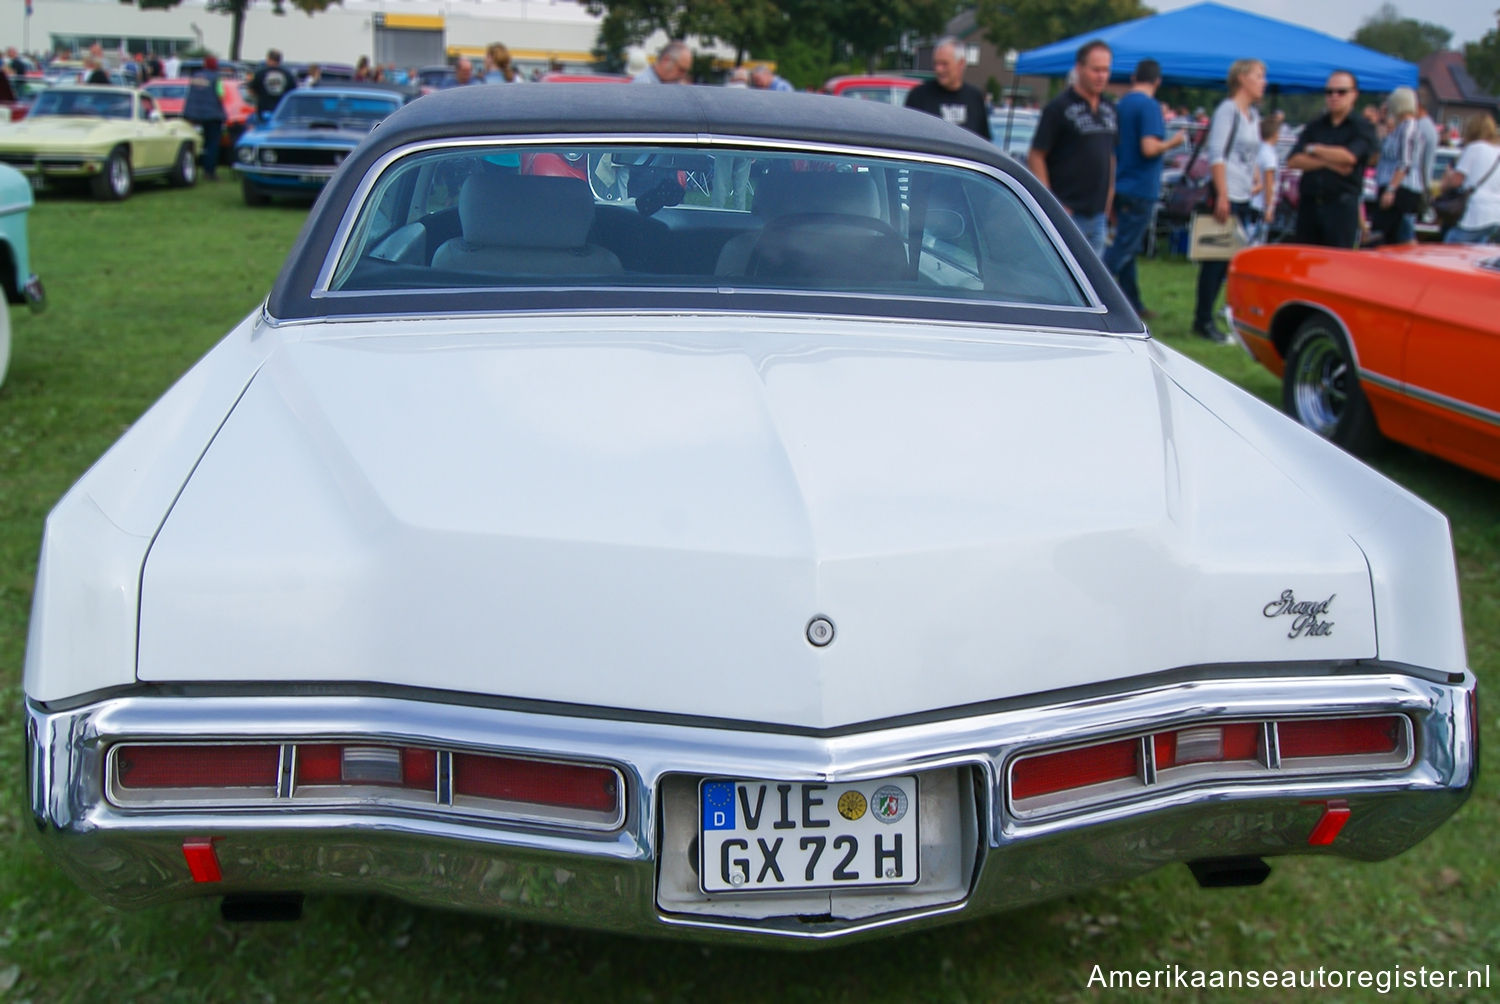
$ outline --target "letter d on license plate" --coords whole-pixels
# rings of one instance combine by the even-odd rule
[[[706,779],[700,782],[700,886],[705,893],[906,885],[918,881],[919,820],[917,778],[907,776],[848,783],[818,783]]]

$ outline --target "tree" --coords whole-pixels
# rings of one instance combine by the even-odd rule
[[[779,45],[789,37],[793,21],[788,5],[777,0],[705,0],[704,20],[698,30],[699,35],[715,38],[734,47],[737,66],[751,53],[764,52]]]
[[[1489,94],[1500,94],[1500,27],[1489,31],[1476,43],[1467,43],[1464,52],[1466,69],[1473,79]],[[1500,17],[1500,11],[1496,11],[1497,17]]]
[[[868,72],[876,70],[883,52],[900,45],[904,35],[931,37],[938,35],[957,10],[957,0],[834,0],[823,5],[823,17],[833,38],[847,45],[855,57],[863,61]]]
[[[1419,62],[1431,53],[1446,50],[1452,38],[1452,32],[1438,25],[1409,18],[1402,18],[1398,9],[1392,3],[1385,3],[1363,22],[1351,39],[1356,44],[1414,63]]]
[[[936,35],[957,9],[958,0],[682,0],[676,3],[659,0],[588,0],[589,12],[604,15],[598,50],[608,59],[615,58],[622,39],[627,44],[640,41],[658,29],[675,38],[693,36],[734,46],[738,63],[746,54],[765,55],[796,38],[799,53],[809,46],[826,47],[832,59],[834,46],[842,43],[873,68],[882,53],[899,44],[905,34]]]
[[[623,52],[626,46],[641,41],[659,28],[672,38],[684,38],[691,35],[707,40],[724,42],[736,48],[736,65],[750,52],[761,53],[786,37],[790,24],[786,4],[775,0],[688,0],[678,3],[664,3],[657,0],[589,0],[588,9],[594,15],[604,14],[594,54],[612,70],[624,65]]]
[[[975,19],[999,51],[1024,50],[1126,21],[1153,15],[1155,11],[1138,0],[979,0]]]
[[[206,0],[206,9],[211,12],[230,14],[233,19],[230,48],[227,58],[240,60],[245,16],[253,0]],[[275,14],[283,15],[288,4],[310,16],[325,10],[334,3],[342,3],[342,0],[271,0]],[[122,2],[134,2],[143,9],[166,9],[176,7],[182,0],[122,0]]]

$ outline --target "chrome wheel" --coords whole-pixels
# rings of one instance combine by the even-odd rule
[[[178,187],[190,187],[196,183],[198,175],[198,163],[191,144],[184,144],[179,150],[175,164],[168,180],[171,185]]]
[[[117,148],[110,154],[103,171],[92,179],[93,194],[97,198],[114,201],[123,200],[131,194],[132,186],[131,168],[128,156],[124,148]]]
[[[1283,406],[1299,423],[1351,452],[1364,453],[1377,446],[1381,439],[1374,415],[1364,395],[1352,354],[1342,332],[1330,317],[1316,316],[1303,322],[1293,338],[1287,357],[1283,386]]]
[[[1326,331],[1317,331],[1303,346],[1290,373],[1294,415],[1302,424],[1327,438],[1332,438],[1348,404],[1348,383],[1352,376],[1349,366],[1338,346]]]
[[[111,159],[109,166],[110,188],[117,198],[124,198],[130,191],[130,171],[128,162],[119,154]]]

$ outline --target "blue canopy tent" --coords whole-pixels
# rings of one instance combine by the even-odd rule
[[[1314,30],[1210,2],[1206,2],[1157,15],[1121,23],[1022,53],[1017,60],[1015,71],[1018,75],[1065,76],[1074,64],[1077,49],[1089,39],[1103,39],[1113,50],[1112,72],[1116,79],[1128,79],[1140,59],[1154,58],[1161,64],[1164,82],[1185,85],[1223,85],[1230,64],[1240,58],[1256,58],[1266,63],[1268,84],[1283,91],[1321,91],[1330,72],[1341,69],[1355,73],[1361,92],[1388,92],[1399,86],[1418,87],[1418,66]]]

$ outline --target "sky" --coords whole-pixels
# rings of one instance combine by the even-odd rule
[[[1347,40],[1366,19],[1377,11],[1385,0],[1215,0],[1224,5],[1238,8],[1260,15],[1298,24]],[[1496,28],[1496,11],[1500,6],[1500,0],[1444,0],[1440,3],[1392,0],[1402,17],[1437,24],[1453,32],[1452,47],[1461,48],[1464,43],[1477,41],[1487,32]],[[1163,12],[1191,5],[1201,0],[1145,0],[1146,5]]]

